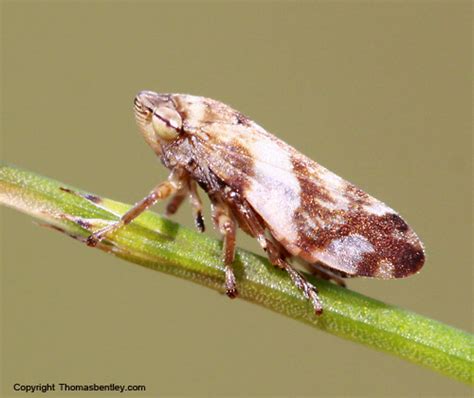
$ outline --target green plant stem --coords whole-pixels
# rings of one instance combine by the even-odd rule
[[[243,250],[238,250],[235,265],[240,298],[256,303],[292,318],[333,334],[398,356],[467,383],[473,383],[473,366],[472,355],[474,339],[472,335],[408,311],[380,302],[327,282],[318,280],[317,284],[324,307],[324,314],[319,317],[314,314],[312,306],[293,285],[285,272],[270,265],[266,259]],[[165,219],[152,212],[146,212],[130,225],[117,231],[104,243],[99,244],[98,248],[135,263],[189,280],[222,292],[224,284],[224,275],[221,257],[222,243]],[[67,185],[11,166],[0,166],[0,202],[33,216],[45,223],[81,241],[93,231],[116,219],[128,209],[129,205],[90,195],[80,191],[83,196],[59,189]],[[307,276],[313,283],[315,278]]]

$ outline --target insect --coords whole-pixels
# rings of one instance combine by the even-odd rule
[[[150,91],[141,91],[134,100],[134,112],[138,126],[146,141],[171,172],[167,180],[156,186],[145,198],[138,202],[116,222],[90,235],[87,244],[93,247],[108,234],[129,223],[141,213],[159,200],[171,198],[166,210],[168,215],[174,214],[187,196],[190,200],[197,228],[204,232],[201,201],[197,189],[198,184],[208,195],[211,200],[213,225],[223,236],[223,262],[225,266],[225,286],[227,295],[232,298],[238,295],[236,280],[232,268],[235,252],[237,227],[256,239],[266,252],[271,263],[286,270],[294,283],[312,304],[316,313],[321,315],[323,307],[317,291],[289,261],[293,257],[299,258],[319,276],[343,284],[342,278],[360,276],[386,279],[405,277],[418,271],[423,265],[425,256],[423,246],[416,234],[394,210],[305,156],[239,112],[216,100],[184,94],[160,94]]]

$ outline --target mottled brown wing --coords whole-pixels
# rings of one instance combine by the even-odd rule
[[[424,264],[424,253],[422,244],[415,233],[394,210],[303,155],[256,124],[247,120],[245,124],[230,125],[215,123],[205,128],[206,140],[202,142],[206,150],[210,168],[221,179],[236,190],[242,193],[248,202],[266,223],[270,232],[292,255],[297,256],[310,263],[321,262],[327,266],[352,276],[362,276],[384,278],[401,278],[417,272]]]

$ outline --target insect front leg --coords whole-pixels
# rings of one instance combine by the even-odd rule
[[[168,181],[163,182],[158,185],[144,198],[138,202],[123,215],[120,220],[103,228],[89,236],[86,242],[88,246],[95,246],[109,234],[126,225],[132,221],[147,209],[159,200],[167,198],[181,189],[182,183],[182,176],[178,172],[172,171],[169,177]]]
[[[235,258],[236,228],[236,223],[227,207],[222,203],[213,204],[212,208],[213,212],[213,220],[216,227],[223,236],[223,259],[225,267],[225,280],[226,294],[231,298],[235,298],[238,294],[236,286],[236,281],[232,266]]]

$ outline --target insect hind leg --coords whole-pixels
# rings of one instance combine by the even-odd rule
[[[346,274],[331,270],[327,269],[323,264],[319,263],[313,263],[311,264],[304,262],[299,263],[311,274],[321,279],[331,281],[338,285],[342,287],[346,287],[346,284],[343,278],[348,277]]]
[[[323,307],[316,288],[310,283],[296,270],[285,260],[290,255],[282,245],[267,238],[265,234],[265,226],[250,206],[245,201],[239,204],[237,215],[240,215],[239,224],[242,228],[252,236],[256,238],[260,245],[267,253],[269,259],[272,264],[286,270],[293,282],[303,293],[305,297],[312,303],[315,312],[318,316],[322,313]]]
[[[264,248],[266,251],[271,263],[287,271],[294,284],[302,291],[306,299],[310,300],[317,315],[321,315],[323,311],[323,306],[318,294],[317,288],[309,282],[290,264],[286,260],[285,250],[281,247],[270,240],[266,238],[266,244]]]

